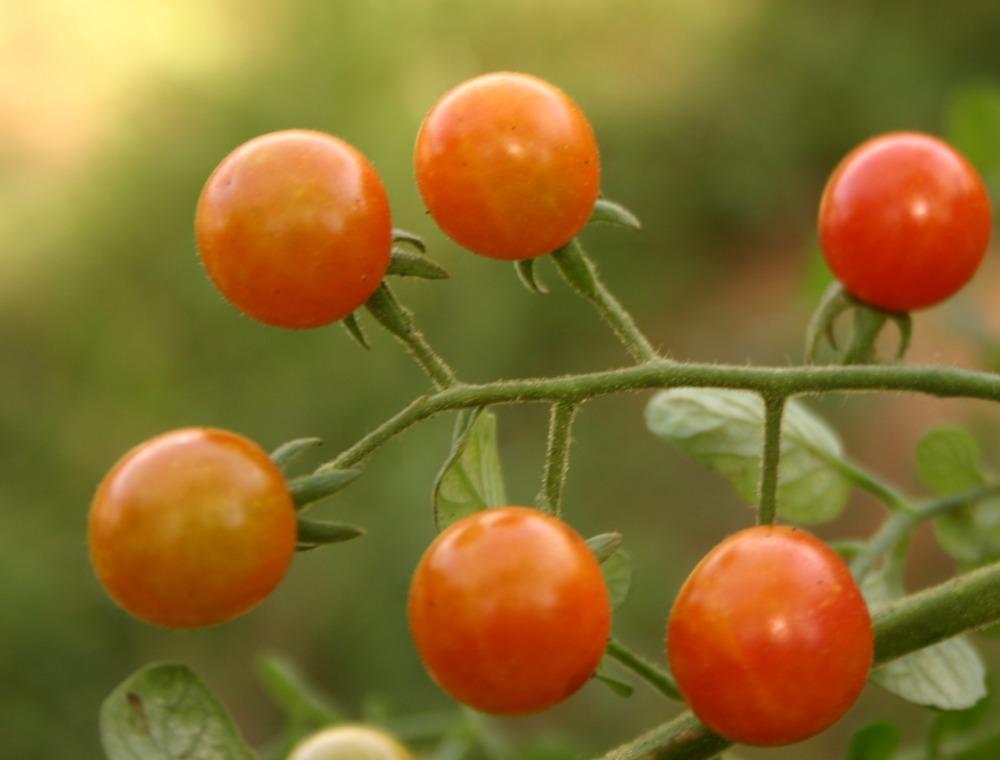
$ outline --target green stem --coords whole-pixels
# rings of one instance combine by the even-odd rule
[[[879,665],[962,633],[1000,621],[1000,561],[931,588],[906,597],[878,609],[872,614],[875,631],[875,664]],[[695,760],[713,757],[729,746],[729,742],[710,731],[689,712],[684,712],[676,718],[653,729],[637,739],[604,755],[602,760],[639,760],[647,757]]]
[[[661,359],[660,355],[641,331],[630,314],[604,284],[597,272],[596,267],[587,255],[579,241],[575,239],[552,254],[552,259],[565,280],[581,295],[595,305],[602,318],[608,323],[620,341],[632,357],[638,362],[649,362]]]
[[[761,465],[757,522],[761,525],[773,524],[776,516],[777,500],[778,471],[780,456],[781,425],[786,397],[779,395],[764,394],[765,411],[764,438]]]
[[[558,402],[552,405],[550,413],[550,420],[542,486],[538,499],[539,503],[556,516],[560,516],[562,496],[568,470],[570,449],[572,440],[572,425],[578,408],[578,404]]]
[[[495,404],[538,402],[553,403],[560,402],[579,403],[599,396],[657,388],[686,387],[708,387],[741,389],[764,394],[799,395],[836,392],[883,391],[907,391],[941,397],[959,397],[1000,401],[1000,375],[941,366],[837,366],[759,367],[676,362],[659,360],[636,366],[608,371],[552,378],[536,378],[476,385],[457,385],[418,399],[361,439],[331,462],[322,466],[319,471],[355,465],[393,437],[419,422],[441,412]]]
[[[864,549],[851,561],[851,570],[858,580],[864,578],[881,558],[920,523],[946,512],[976,503],[990,497],[1000,494],[1000,484],[992,485],[968,490],[924,502],[906,511],[895,512],[888,518],[866,544]]]
[[[455,386],[458,382],[456,375],[449,365],[436,353],[424,336],[415,326],[412,313],[399,303],[389,287],[384,282],[365,305],[378,322],[403,344],[439,390]]]
[[[614,659],[650,684],[655,690],[671,700],[683,701],[683,698],[672,676],[638,655],[613,637],[609,642],[606,651],[607,655]]]
[[[840,457],[818,448],[811,448],[810,451],[822,459],[846,478],[856,487],[866,491],[880,501],[891,511],[906,511],[912,509],[909,499],[897,487],[861,466],[857,463]]]

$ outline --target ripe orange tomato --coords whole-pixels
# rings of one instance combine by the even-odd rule
[[[558,88],[535,77],[514,73],[492,73],[469,80],[448,91],[425,117],[416,141],[415,166],[417,183],[431,216],[450,238],[476,253],[499,259],[526,259],[554,251],[572,239],[588,221],[598,195],[600,179],[599,152],[591,126],[578,106]]]
[[[456,700],[482,711],[497,714],[523,714],[544,710],[568,698],[590,678],[604,654],[610,627],[610,607],[608,594],[598,562],[582,538],[568,525],[537,510],[521,507],[502,507],[478,512],[451,525],[428,547],[413,576],[409,601],[409,620],[416,646],[433,679]]]
[[[735,742],[760,746],[777,746],[801,741],[828,728],[850,708],[865,684],[873,659],[873,629],[867,606],[846,564],[825,543],[803,531],[783,526],[758,526],[733,534],[706,555],[685,582],[673,606],[668,625],[667,649],[670,665],[680,689],[695,714],[714,731]]]
[[[991,231],[991,209],[986,189],[976,170],[954,149],[934,137],[916,133],[890,133],[865,142],[845,157],[830,177],[821,201],[819,216],[820,239],[827,263],[847,290],[861,300],[889,311],[902,312],[929,307],[950,297],[971,279],[985,254]]]
[[[203,264],[216,286],[233,305],[259,321],[279,327],[304,328],[321,326],[344,318],[360,306],[377,290],[390,262],[392,234],[388,197],[376,170],[358,150],[336,137],[315,131],[289,130],[265,134],[244,144],[227,156],[209,177],[199,199],[196,216],[196,237]]]
[[[265,598],[285,575],[294,553],[297,533],[296,514],[283,474],[260,447],[240,435],[219,429],[191,428],[169,432],[142,443],[119,460],[102,481],[93,500],[89,518],[89,549],[95,572],[112,598],[131,614],[157,625],[185,628],[214,625],[244,613]]]

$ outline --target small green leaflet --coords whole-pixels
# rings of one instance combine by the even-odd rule
[[[758,394],[726,389],[677,388],[658,392],[646,406],[645,417],[648,430],[726,477],[743,499],[753,505],[757,499],[764,421],[764,405]],[[836,432],[800,402],[791,399],[785,407],[777,499],[779,512],[787,518],[804,523],[819,523],[834,519],[842,510],[849,496],[850,484],[829,462],[843,458],[843,447]]]
[[[464,432],[457,439],[433,487],[433,503],[435,524],[440,531],[453,523],[473,513],[490,507],[501,506],[506,503],[506,499],[497,443],[497,421],[493,411],[481,410],[475,416]]]
[[[847,755],[847,760],[891,760],[900,743],[901,733],[898,727],[894,724],[886,722],[877,722],[868,725],[856,732],[851,740]]]
[[[608,675],[599,670],[593,676],[593,678],[605,684],[613,692],[619,697],[628,698],[632,696],[634,692],[634,688],[630,684]]]
[[[100,714],[100,728],[103,747],[109,760],[254,760],[255,756],[246,745],[222,705],[190,669],[178,664],[158,664],[141,669],[120,684],[103,703]]]
[[[930,431],[921,438],[916,449],[917,468],[922,479],[929,488],[939,494],[946,495],[976,488],[986,483],[981,468],[980,448],[974,437],[968,431],[958,428],[939,428]],[[934,520],[936,535],[940,546],[967,570],[1000,557],[1000,500],[992,499],[945,513]]]
[[[630,589],[632,578],[632,561],[630,556],[624,549],[619,548],[607,559],[600,564],[608,590],[612,609],[617,609],[623,604],[627,597]]]
[[[918,443],[916,449],[917,467],[922,480],[932,490],[939,494],[945,495],[977,487],[983,484],[983,478],[980,471],[980,451],[978,443],[968,431],[958,428],[937,428],[925,434]]]
[[[951,103],[946,120],[947,124],[946,135],[949,142],[967,158],[982,173],[987,184],[993,192],[1000,190],[1000,138],[1000,89],[994,84],[984,84],[969,85],[958,90]]]

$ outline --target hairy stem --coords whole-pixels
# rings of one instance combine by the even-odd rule
[[[836,456],[818,448],[810,448],[813,453],[839,472],[856,487],[868,492],[878,500],[892,512],[912,510],[909,499],[896,486],[864,468],[856,462]]]
[[[619,340],[636,362],[648,362],[661,359],[660,355],[641,331],[630,314],[604,284],[597,272],[596,267],[587,255],[579,241],[575,239],[552,254],[553,261],[565,280],[581,295],[595,305],[602,318],[608,323]]]
[[[776,518],[778,474],[780,454],[781,425],[786,397],[779,395],[764,394],[765,414],[764,437],[760,476],[757,521],[760,525],[772,524]]]
[[[550,420],[542,486],[538,499],[539,503],[558,517],[561,512],[562,495],[568,470],[570,450],[572,439],[572,425],[578,408],[578,404],[558,402],[552,405],[550,412]]]
[[[671,700],[683,701],[683,698],[672,676],[632,651],[618,640],[612,638],[609,642],[606,650],[606,654],[643,679],[657,691]]]
[[[864,549],[856,555],[851,564],[851,570],[857,579],[861,580],[885,554],[922,522],[949,511],[971,505],[990,497],[1000,494],[1000,483],[973,489],[926,501],[907,511],[900,511],[891,515],[865,545]]]
[[[1000,561],[931,588],[908,596],[875,610],[873,616],[875,631],[875,664],[879,665],[962,633],[1000,621]],[[602,760],[640,760],[648,757],[693,760],[711,758],[729,746],[729,742],[710,731],[689,712],[684,712],[676,718],[653,729],[635,740],[604,755]]]
[[[941,366],[853,366],[757,367],[676,362],[657,360],[641,365],[614,370],[552,378],[536,378],[476,385],[457,385],[417,399],[330,462],[321,467],[320,471],[357,464],[386,442],[415,424],[440,412],[496,404],[536,402],[553,403],[559,402],[578,403],[600,396],[647,389],[681,387],[709,387],[741,389],[766,394],[789,396],[836,392],[887,391],[907,391],[941,397],[960,397],[1000,401],[1000,375]]]
[[[456,385],[458,381],[454,371],[433,349],[420,330],[416,328],[412,313],[397,300],[388,285],[383,283],[365,305],[368,310],[379,323],[403,344],[439,390]]]

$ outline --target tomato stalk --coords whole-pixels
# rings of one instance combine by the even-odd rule
[[[596,267],[587,255],[579,241],[575,238],[551,255],[557,268],[567,283],[582,296],[593,303],[601,316],[610,326],[630,355],[639,363],[649,363],[663,358],[641,331],[630,314],[604,284],[598,275]]]
[[[764,394],[765,415],[764,436],[760,475],[758,511],[757,520],[758,524],[772,524],[776,518],[777,500],[778,471],[780,456],[781,423],[785,404],[785,396]]]
[[[673,677],[668,673],[649,662],[616,639],[612,638],[608,643],[607,655],[612,658],[644,680],[662,695],[672,700],[683,701],[682,696]]]
[[[560,516],[563,491],[568,471],[570,451],[572,440],[572,427],[578,407],[575,403],[558,402],[551,406],[549,430],[543,476],[542,488],[537,498],[539,505],[556,516]]]

